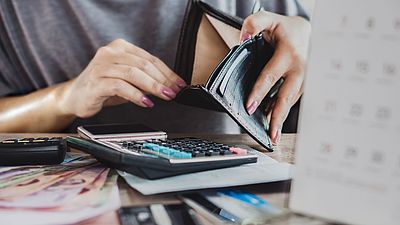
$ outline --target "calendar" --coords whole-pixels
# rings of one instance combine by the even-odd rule
[[[295,211],[336,221],[354,224],[400,224],[400,0],[318,0],[314,9],[313,26],[299,127],[299,135],[296,147],[296,168],[289,206]]]

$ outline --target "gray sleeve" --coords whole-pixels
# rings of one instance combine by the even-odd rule
[[[0,98],[11,94],[13,92],[8,81],[7,82],[6,71],[7,71],[6,64],[7,64],[6,61],[8,61],[5,55],[2,47],[2,43],[0,41]]]
[[[297,0],[259,0],[261,5],[265,10],[283,15],[290,16],[300,16],[304,18],[309,19],[309,17],[303,8],[299,3]]]
[[[309,18],[305,11],[302,7],[297,0],[239,0],[233,1],[227,0],[223,1],[207,0],[201,0],[208,4],[224,12],[237,17],[243,19],[252,14],[254,6],[260,5],[264,10],[275,13],[288,16],[300,16],[309,19]]]
[[[1,71],[0,74],[0,98],[6,96],[11,95],[13,91],[12,90],[7,84],[4,79],[4,76],[3,78]]]

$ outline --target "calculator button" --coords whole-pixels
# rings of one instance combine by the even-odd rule
[[[219,155],[219,152],[217,151],[211,150],[207,150],[209,151],[206,151],[205,155],[208,156],[212,156]]]
[[[5,144],[12,144],[17,142],[19,140],[15,139],[7,139],[0,142],[0,143]]]
[[[22,138],[24,139],[19,139],[18,142],[21,143],[28,143],[33,141],[35,139],[33,138]]]
[[[154,152],[155,153],[159,154],[162,156],[166,156],[169,158],[192,158],[192,153],[182,152],[175,149],[163,146],[158,145],[153,143],[146,142],[144,143],[143,144],[143,148],[148,149]]]
[[[37,143],[47,142],[46,141],[48,140],[37,138],[33,140],[32,141],[32,142]]]
[[[230,155],[233,153],[231,151],[227,150],[220,150],[219,154],[220,152],[220,155]]]
[[[197,151],[193,151],[192,154],[193,157],[201,157],[205,156],[205,152]]]
[[[43,140],[47,141],[51,138],[45,137],[38,137],[40,138],[35,138],[35,140]]]
[[[53,137],[48,140],[50,142],[58,142],[62,140],[62,138],[60,137]]]

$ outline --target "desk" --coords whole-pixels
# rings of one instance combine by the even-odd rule
[[[213,135],[191,134],[171,134],[169,137],[189,136],[203,138],[214,141],[229,144],[227,145],[244,144],[261,151],[273,158],[281,162],[285,162],[294,163],[294,147],[296,139],[296,134],[284,134],[282,137],[281,143],[275,151],[271,153],[267,152],[258,145],[252,138],[245,134],[225,135]],[[265,184],[253,185],[237,187],[238,189],[254,193],[276,206],[287,207],[290,187],[290,181]],[[122,206],[143,205],[154,203],[178,203],[179,201],[174,194],[160,194],[148,196],[144,196],[139,193],[128,186],[122,178],[119,177],[118,184],[120,191],[120,195]],[[287,219],[276,224],[294,225],[307,224],[319,225],[328,224],[323,221],[301,216],[294,215]],[[115,212],[110,212],[99,217],[80,223],[80,225],[89,225],[93,224],[102,225],[118,224],[118,219]],[[27,136],[32,137],[55,136],[67,136],[63,134],[0,134],[0,140],[5,138],[19,136],[17,137]]]

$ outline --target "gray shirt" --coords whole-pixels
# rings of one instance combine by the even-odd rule
[[[122,38],[148,51],[162,60],[169,66],[173,68],[181,25],[187,2],[182,0],[114,0],[110,1],[90,0],[0,0],[0,96],[16,96],[21,95],[74,78],[84,69],[94,55],[97,49],[118,38]],[[139,122],[171,132],[214,132],[235,133],[239,130],[233,121],[225,114],[184,106],[171,102],[156,100],[156,106],[152,109],[143,109],[132,104],[128,104],[106,108],[92,118],[84,120],[78,119],[70,126],[70,131],[74,131],[76,124],[124,122]],[[227,0],[219,1],[208,0],[207,2],[220,9],[233,15],[244,17],[248,15],[254,2],[250,0]],[[297,2],[290,0],[264,0],[262,3],[266,9],[283,14],[301,14]]]

